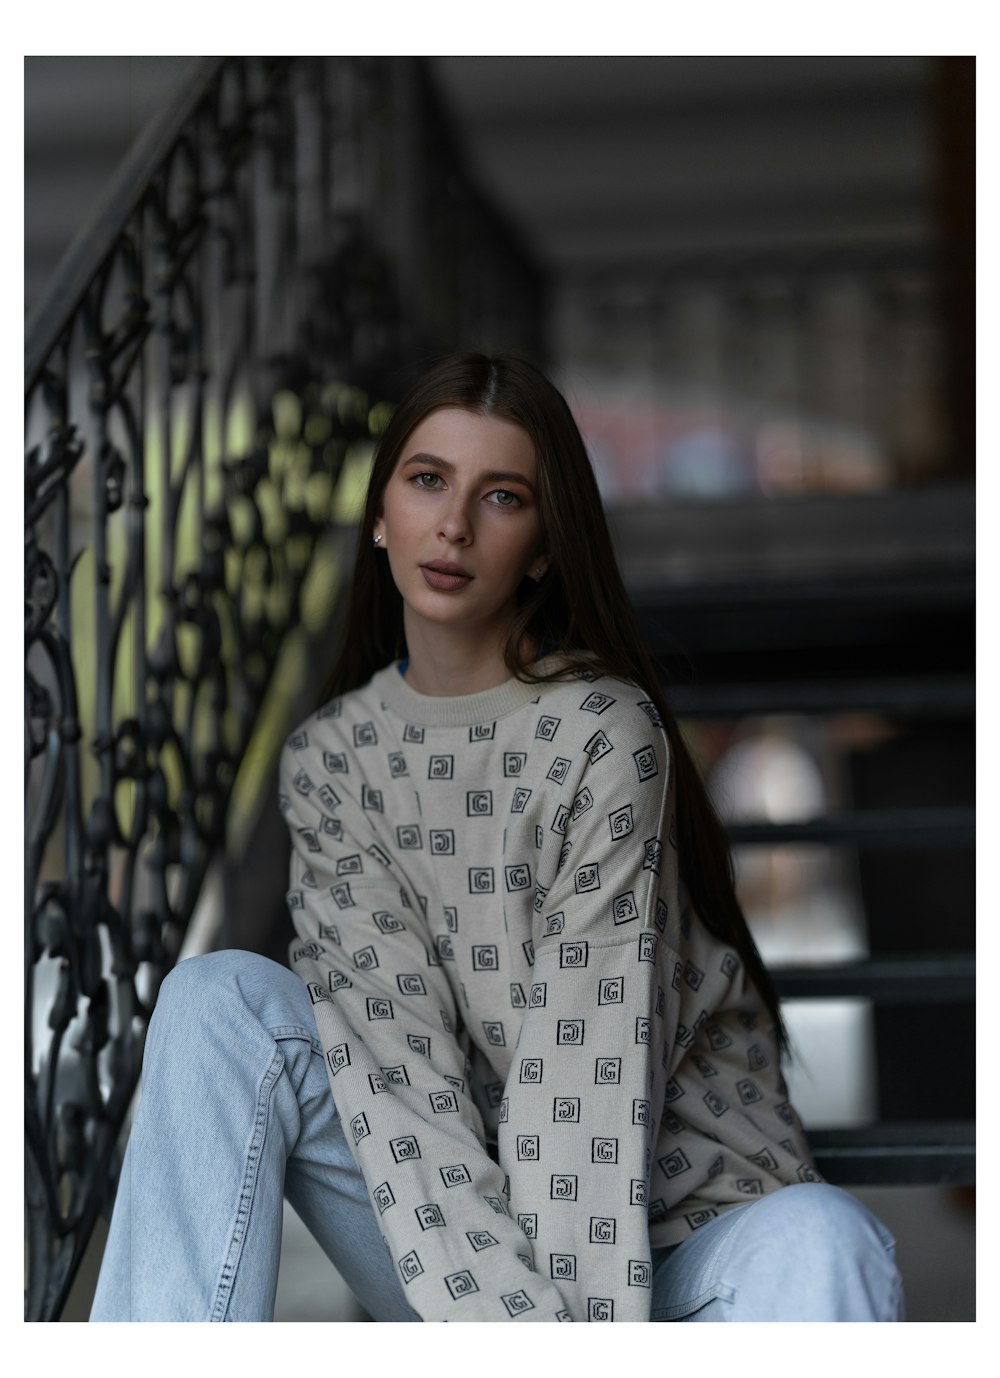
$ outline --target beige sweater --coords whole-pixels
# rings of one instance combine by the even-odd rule
[[[665,734],[648,696],[621,681],[589,675],[538,686],[512,680],[492,690],[455,699],[420,695],[389,665],[368,684],[319,710],[290,737],[281,756],[281,800],[294,842],[288,902],[297,933],[290,960],[311,992],[335,1101],[409,1302],[425,1320],[648,1320],[651,1246],[680,1241],[716,1214],[790,1182],[817,1179],[797,1117],[787,1101],[769,1018],[734,952],[709,934],[691,910],[678,879],[674,793]]]

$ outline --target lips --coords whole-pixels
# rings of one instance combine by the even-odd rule
[[[459,575],[468,578],[472,577],[468,571],[456,563],[444,561],[435,561],[424,564],[422,568],[439,572],[443,574],[452,575]]]
[[[421,571],[426,582],[430,587],[442,591],[453,591],[466,587],[474,577],[460,566],[452,562],[436,561],[421,566]]]

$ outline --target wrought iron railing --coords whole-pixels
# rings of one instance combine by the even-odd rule
[[[119,1136],[137,1081],[146,1026],[161,980],[175,962],[210,863],[224,849],[236,799],[267,782],[258,770],[248,785],[240,768],[290,641],[327,623],[336,600],[337,562],[326,541],[332,524],[352,517],[344,474],[364,475],[366,456],[407,361],[460,344],[536,346],[538,279],[466,178],[419,59],[207,59],[141,144],[66,258],[28,326],[26,346],[25,583],[25,1045],[28,1320],[58,1318],[95,1222],[113,1195]],[[443,238],[430,220],[430,206],[449,230]],[[476,292],[467,293],[474,252]],[[277,752],[280,726],[264,749]]]

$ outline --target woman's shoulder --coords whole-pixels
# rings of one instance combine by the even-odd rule
[[[633,752],[651,743],[658,752],[666,750],[666,739],[659,709],[649,692],[641,686],[599,669],[578,667],[567,670],[561,678],[545,682],[541,687],[538,710],[550,724],[554,739],[557,734],[568,747],[572,742],[579,749],[591,754],[605,743],[628,746]]]
[[[559,678],[545,681],[543,687],[543,701],[550,705],[557,705],[609,721],[634,720],[637,709],[645,723],[658,727],[663,725],[659,711],[648,690],[628,680],[581,661],[568,666]]]
[[[377,721],[384,708],[378,682],[388,673],[396,671],[393,664],[377,672],[366,684],[332,697],[304,718],[286,739],[285,746],[297,752],[312,747],[328,748],[334,743],[355,746],[377,739],[378,726]]]

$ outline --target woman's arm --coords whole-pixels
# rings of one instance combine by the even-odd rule
[[[508,1212],[503,1173],[484,1149],[482,1117],[468,1092],[466,1060],[457,1037],[459,1018],[452,993],[428,938],[418,896],[365,817],[363,785],[358,798],[338,780],[334,789],[322,767],[320,749],[310,738],[312,720],[291,737],[281,756],[280,795],[293,844],[288,902],[298,938],[292,949],[292,964],[310,989],[336,1104],[411,1305],[426,1320],[571,1319],[561,1292],[549,1277],[532,1270],[532,1249]]]
[[[560,866],[536,921],[534,980],[501,1110],[500,1157],[509,1172],[511,1212],[533,1240],[536,1267],[559,1284],[575,1320],[648,1320],[651,1272],[647,1211],[651,1161],[661,1117],[668,1064],[680,1014],[679,943],[676,855],[669,840],[671,799],[666,737],[634,704],[600,733],[600,744],[578,778],[574,800],[566,818]]]

